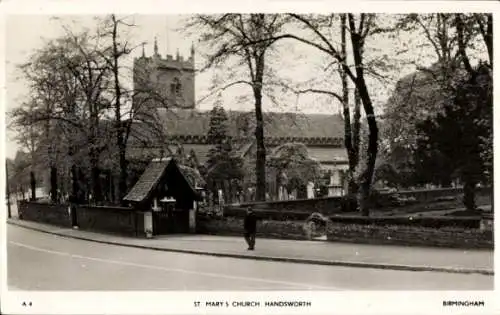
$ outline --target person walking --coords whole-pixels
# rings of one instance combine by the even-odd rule
[[[254,250],[255,244],[257,218],[252,208],[248,206],[246,215],[244,221],[244,236],[246,241],[248,245],[248,250]]]

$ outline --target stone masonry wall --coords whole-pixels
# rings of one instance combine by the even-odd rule
[[[348,224],[330,223],[327,228],[327,237],[328,241],[348,242],[359,243],[382,244],[423,246],[477,249],[482,248],[493,249],[493,231],[482,231],[478,229],[444,228],[440,229],[408,226],[389,226],[367,225],[356,225]]]
[[[286,239],[303,240],[307,239],[303,226],[304,226],[304,222],[296,221],[272,221],[264,220],[257,223],[257,237],[271,238]],[[197,223],[197,233],[206,234],[232,236],[243,236],[244,231],[243,228],[243,219],[239,218],[221,218],[219,219],[199,220]]]
[[[100,231],[132,236],[144,236],[144,224],[143,213],[134,210],[129,208],[113,207],[97,207],[78,205],[76,206],[77,222],[78,226],[82,230]],[[51,224],[66,227],[71,227],[71,218],[68,209],[69,205],[63,205],[46,203],[30,202],[19,202],[18,206],[20,219],[25,220]]]
[[[51,224],[64,227],[71,227],[71,222],[68,209],[69,205],[30,202],[24,201],[19,201],[18,206],[19,218],[23,220],[32,221],[43,223]]]
[[[438,229],[413,226],[388,226],[348,224],[329,222],[327,226],[327,241],[342,242],[395,245],[437,247],[476,249],[482,248],[487,249],[493,249],[493,232],[489,230],[454,228],[444,228]],[[258,223],[257,232],[257,237],[301,240],[308,240],[303,221],[281,221],[263,220]],[[197,233],[205,234],[231,236],[243,236],[243,219],[237,218],[199,219],[197,227]]]
[[[143,229],[143,226],[139,226],[138,213],[134,210],[129,208],[113,207],[101,207],[79,206],[77,208],[77,220],[79,228],[83,230],[103,231],[108,232],[133,236],[136,236],[139,232],[139,228]]]

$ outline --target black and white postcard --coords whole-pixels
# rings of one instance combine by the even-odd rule
[[[494,238],[494,83],[495,39],[499,6],[495,2],[373,1],[346,3],[271,0],[241,3],[225,1],[133,1],[118,3],[40,1],[2,4],[3,40],[2,138],[4,142],[1,191],[2,250],[2,314],[484,314],[500,312],[495,293]]]

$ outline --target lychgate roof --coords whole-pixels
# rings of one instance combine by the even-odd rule
[[[171,162],[171,158],[157,161],[152,161],[148,166],[144,172],[136,183],[129,192],[124,198],[125,201],[136,202],[141,202],[147,199],[154,189],[155,189],[163,175],[167,166]]]
[[[180,193],[179,187],[183,189],[188,189],[183,191],[191,195],[196,196],[196,185],[202,185],[204,184],[203,180],[197,171],[185,166],[179,165],[171,158],[163,158],[161,159],[154,159],[149,165],[136,183],[124,198],[124,201],[135,202],[137,203],[146,201],[151,198],[152,194],[165,176],[172,176],[175,178],[171,182],[175,183],[175,189],[177,193]]]

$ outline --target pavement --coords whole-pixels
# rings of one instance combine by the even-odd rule
[[[269,261],[313,265],[334,266],[405,271],[430,271],[436,273],[475,274],[490,276],[494,275],[493,250],[468,250],[426,247],[412,247],[385,245],[356,244],[324,241],[303,241],[268,239],[257,239],[255,251],[247,251],[243,237],[236,237],[205,235],[171,235],[158,237],[151,239],[143,239],[91,232],[57,227],[50,225],[15,219],[8,219],[10,226],[15,226],[61,237],[89,241],[96,243],[125,247],[183,254],[195,254],[200,255],[262,261]]]

